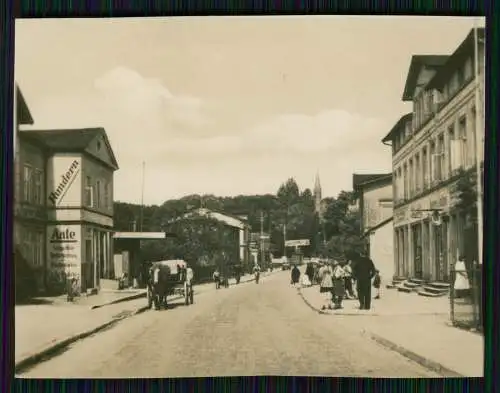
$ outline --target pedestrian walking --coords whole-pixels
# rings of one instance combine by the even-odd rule
[[[311,282],[312,283],[314,276],[314,268],[312,264],[313,263],[307,263],[305,274],[308,278],[310,283]]]
[[[295,264],[291,271],[291,283],[294,287],[295,286],[299,283],[300,275],[301,274],[299,269],[298,268]]]
[[[376,290],[376,294],[375,299],[380,299],[380,295],[381,279],[379,270],[375,270],[375,275],[373,281],[373,286]]]
[[[218,269],[217,267],[213,274],[213,279],[216,285],[216,289],[219,289],[220,287],[220,273]]]
[[[323,298],[324,302],[322,306],[322,310],[327,309],[325,308],[331,309],[332,307],[331,298],[333,290],[333,276],[332,278],[333,273],[332,268],[327,264],[323,264],[319,271],[320,285],[320,292],[325,297]]]
[[[344,267],[345,277],[344,281],[346,292],[346,298],[349,299],[355,299],[356,297],[354,292],[353,279],[353,274],[352,263],[349,259]]]
[[[365,255],[353,251],[349,253],[349,258],[353,263],[353,274],[356,279],[358,299],[360,304],[359,309],[362,310],[369,310],[371,307],[371,291],[372,279],[375,275],[375,267],[373,261]]]
[[[345,276],[345,272],[342,264],[335,260],[333,271],[333,289],[332,296],[334,304],[334,309],[342,309],[342,302],[344,298],[345,292],[345,286],[344,282]]]

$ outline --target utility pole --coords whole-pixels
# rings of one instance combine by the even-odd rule
[[[264,214],[262,210],[261,213],[260,221],[261,225],[261,237],[260,235],[261,243],[261,268],[263,268],[264,264]]]
[[[283,224],[283,236],[284,240],[283,251],[283,256],[287,257],[286,256],[286,245],[287,237],[286,228],[286,224],[287,223]]]

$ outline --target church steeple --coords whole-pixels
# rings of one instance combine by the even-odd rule
[[[314,187],[314,191],[313,196],[314,194],[315,208],[315,212],[320,215],[321,215],[322,211],[321,212],[322,191],[320,183],[319,173],[317,172],[316,174]]]

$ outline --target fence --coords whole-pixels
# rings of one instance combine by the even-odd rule
[[[468,271],[464,270],[458,270],[452,269],[451,272],[452,283],[450,291],[450,313],[451,321],[455,326],[470,329],[475,329],[479,331],[483,331],[483,302],[482,279],[482,266],[476,265]],[[465,288],[460,290],[459,280],[466,283]],[[455,289],[455,282],[457,284]]]

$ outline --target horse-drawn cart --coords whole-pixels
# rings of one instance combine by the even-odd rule
[[[147,289],[147,295],[148,307],[150,308],[154,305],[156,310],[162,307],[167,308],[167,296],[178,294],[182,296],[186,305],[194,304],[194,296],[192,282],[192,277],[188,277],[188,270],[186,262],[182,260],[168,260],[166,261],[154,262],[149,269]]]

